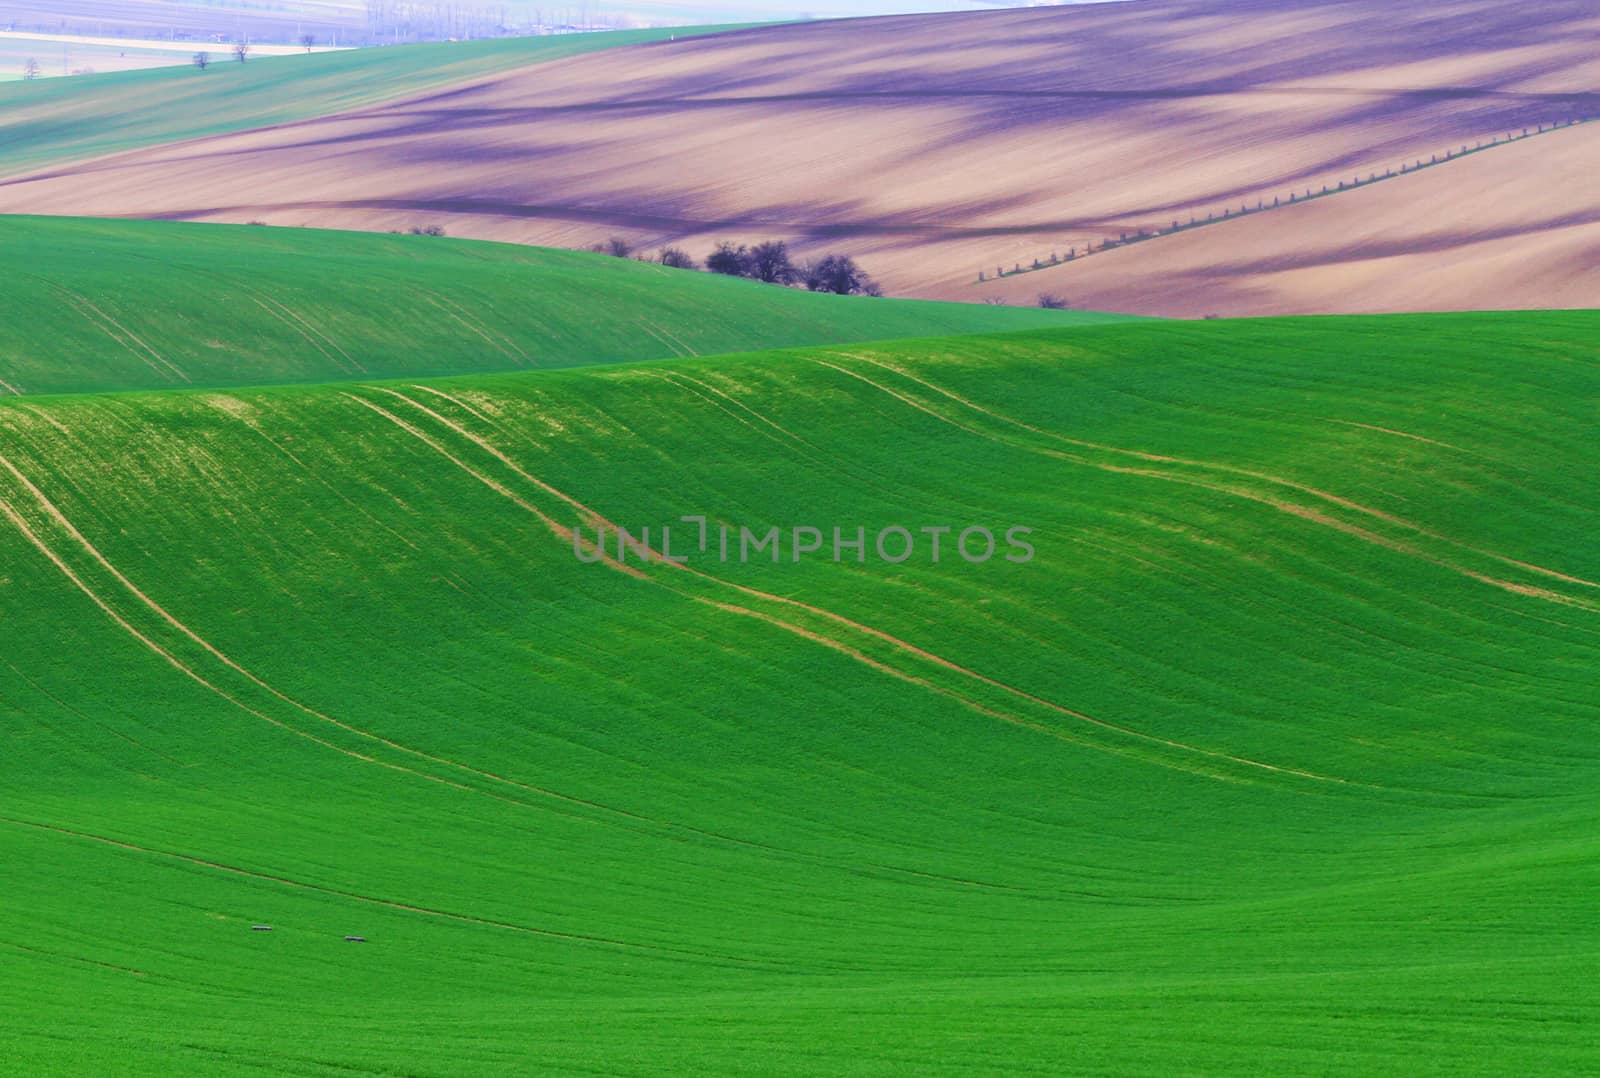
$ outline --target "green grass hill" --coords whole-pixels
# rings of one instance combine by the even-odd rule
[[[1600,1067],[1600,799],[1600,511],[1594,498],[1598,313],[1119,325],[424,380],[426,363],[340,384],[0,399],[0,1052],[12,1073],[225,1074],[1585,1073]],[[570,541],[606,522],[658,531],[687,514],[732,527],[911,529],[914,557],[688,565],[580,563]],[[454,304],[527,266],[592,267],[593,279],[679,281],[636,266],[420,240],[260,234],[255,244],[349,243],[484,271],[426,285]],[[929,559],[920,527],[1031,527],[1032,561]],[[311,284],[285,267],[271,299],[344,342]],[[696,321],[695,290],[793,298],[685,276],[677,337]],[[213,272],[243,233],[221,231],[174,282]],[[545,299],[525,317],[583,323],[581,304]],[[520,285],[472,317],[506,328]]]
[[[850,341],[1072,325],[1115,319],[1112,315],[821,295],[590,254],[443,238],[276,228],[35,217],[0,217],[0,244],[11,266],[0,301],[0,395],[419,376],[555,367]]]

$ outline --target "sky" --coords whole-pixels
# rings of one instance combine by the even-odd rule
[[[707,22],[785,20],[812,17],[835,17],[978,10],[1051,5],[1041,0],[600,0],[601,11],[624,11],[633,16],[651,21],[674,22]]]

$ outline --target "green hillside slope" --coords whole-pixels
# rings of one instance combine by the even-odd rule
[[[0,1054],[23,1072],[150,1074],[1580,1073],[1599,1067],[1600,740],[1600,515],[1595,500],[1596,313],[1117,326],[440,380],[0,401],[0,1013]],[[727,564],[695,551],[686,566],[581,564],[570,543],[606,522],[658,530],[688,514],[731,526],[868,529],[869,557]],[[1032,561],[931,559],[920,527],[1031,527]],[[895,524],[912,530],[917,554],[888,565],[869,537]]]
[[[214,63],[204,71],[187,66],[0,84],[0,112],[5,118],[5,137],[0,142],[0,176],[11,176],[77,160],[155,144],[301,120],[395,100],[467,80],[594,51],[725,31],[733,26],[573,34],[545,37],[406,45],[281,57],[260,57],[243,64],[232,62],[228,46],[209,46]]]
[[[11,266],[0,299],[0,395],[94,390],[228,385],[447,374],[564,366],[823,343],[1059,326],[1114,319],[1109,315],[826,296],[580,253],[431,237],[126,221],[0,217],[0,243]]]

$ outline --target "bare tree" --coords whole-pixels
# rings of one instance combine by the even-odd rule
[[[241,41],[234,44],[232,51],[237,61],[241,63],[245,63],[250,51],[250,44],[245,41]]]
[[[629,258],[633,253],[633,248],[627,240],[621,237],[614,236],[605,241],[590,245],[587,249],[590,253],[601,254],[619,258]]]
[[[696,260],[685,251],[679,248],[669,246],[661,250],[658,255],[657,260],[661,265],[670,268],[689,270],[694,270],[698,268]]]
[[[36,59],[30,57],[25,60],[22,69],[22,78],[25,80],[32,80],[38,78],[40,73],[40,68]]]
[[[767,241],[750,249],[747,272],[752,278],[768,283],[789,284],[797,277],[797,271],[790,258],[786,243],[782,241]]]
[[[198,68],[203,71],[208,67],[211,61],[211,57],[209,53],[205,51],[201,51],[194,54],[192,58],[192,63]]]
[[[860,268],[851,257],[839,255],[830,255],[819,261],[808,263],[800,272],[799,277],[805,287],[814,292],[827,292],[843,295],[861,294],[868,295],[882,295],[881,290],[867,273]]]
[[[714,273],[731,276],[750,276],[751,255],[747,247],[743,245],[736,246],[726,241],[719,244],[706,261],[706,269]]]
[[[299,36],[299,42],[305,49],[308,53],[312,51],[316,41],[315,35],[311,33],[305,33]]]

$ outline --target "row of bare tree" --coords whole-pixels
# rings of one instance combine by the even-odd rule
[[[811,291],[848,295],[883,296],[882,288],[849,256],[834,254],[800,263],[793,260],[786,242],[774,240],[750,246],[722,241],[707,258],[704,267],[709,272],[779,285],[803,287]],[[614,236],[605,243],[592,246],[591,251],[622,258],[636,257],[674,269],[699,270],[701,265],[687,252],[674,246],[664,247],[653,255],[636,253],[628,240]]]

